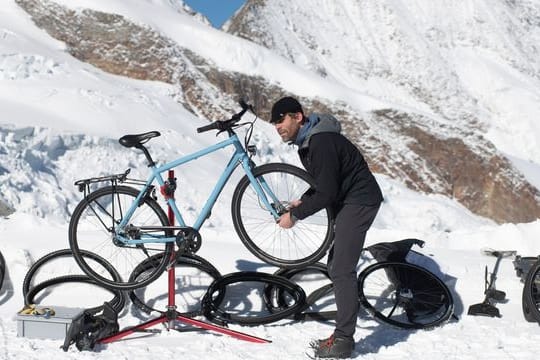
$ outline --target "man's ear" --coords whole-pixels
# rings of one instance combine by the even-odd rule
[[[301,112],[297,112],[295,115],[295,121],[298,123],[303,124],[304,122],[304,117],[302,113]]]

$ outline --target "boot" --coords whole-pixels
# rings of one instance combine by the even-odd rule
[[[315,349],[314,356],[317,358],[350,358],[354,347],[354,340],[345,338],[337,337],[333,335],[326,339],[314,341],[311,345]]]

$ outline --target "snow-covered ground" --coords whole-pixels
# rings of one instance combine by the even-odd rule
[[[521,308],[522,283],[515,273],[511,259],[504,259],[501,263],[496,284],[497,288],[506,292],[508,302],[497,304],[503,318],[476,317],[465,315],[468,307],[483,300],[484,266],[493,269],[495,258],[482,255],[479,250],[484,247],[506,250],[515,250],[521,255],[533,256],[540,253],[537,236],[540,231],[540,222],[525,224],[496,226],[463,214],[465,210],[445,200],[415,195],[396,185],[381,179],[388,199],[368,237],[368,243],[396,240],[407,237],[419,237],[427,243],[422,253],[431,255],[445,273],[456,280],[453,289],[458,319],[428,331],[412,331],[397,329],[375,322],[363,312],[358,319],[355,356],[371,359],[392,359],[406,357],[417,359],[431,359],[438,357],[449,359],[534,359],[539,349],[540,334],[538,324],[525,322]],[[21,285],[26,272],[33,261],[51,251],[67,248],[67,224],[51,222],[47,219],[25,214],[16,214],[0,221],[2,240],[1,250],[7,260],[8,272],[4,286],[0,294],[0,359],[40,359],[46,356],[57,359],[84,358],[116,359],[120,358],[139,359],[174,356],[189,359],[211,358],[230,359],[303,359],[310,339],[324,337],[332,331],[332,324],[312,321],[300,322],[284,320],[264,326],[246,327],[231,325],[233,329],[271,340],[270,344],[254,344],[208,332],[167,332],[160,325],[154,328],[164,330],[157,335],[138,334],[107,345],[98,346],[98,353],[88,352],[79,353],[73,345],[67,353],[60,350],[61,340],[44,340],[16,337],[16,312],[22,308],[23,302]],[[216,266],[222,274],[243,270],[273,272],[277,269],[262,264],[243,247],[233,231],[230,222],[211,228],[203,228],[203,245],[199,254]],[[38,295],[40,305],[91,307],[111,298],[109,293],[87,285],[65,284]],[[44,266],[40,281],[48,276],[79,273],[74,262],[66,258],[62,267]],[[150,318],[132,309],[128,306],[120,318],[121,327],[136,325]],[[203,289],[178,290],[177,305],[184,304],[185,298],[202,297]],[[262,304],[260,297],[253,295],[246,300],[255,315]],[[162,282],[161,292],[155,287],[149,298],[166,296],[166,285]],[[320,308],[325,310],[334,308],[331,302]],[[227,217],[227,209],[215,215]],[[190,305],[198,302],[192,299]]]
[[[120,172],[132,167],[133,177],[144,177],[147,168],[141,153],[121,147],[116,141],[121,135],[158,129],[163,135],[149,143],[153,155],[162,162],[193,151],[218,141],[213,133],[197,134],[195,129],[207,121],[195,117],[170,98],[175,89],[168,85],[132,80],[110,75],[75,60],[63,51],[63,45],[36,28],[14,2],[8,1],[0,10],[0,106],[3,115],[0,121],[0,197],[17,207],[15,213],[0,220],[0,250],[7,261],[7,275],[0,293],[0,359],[120,359],[176,358],[193,359],[303,359],[310,339],[326,337],[332,330],[331,324],[308,321],[296,322],[285,320],[269,325],[253,327],[230,327],[273,341],[268,344],[253,344],[207,332],[163,332],[153,335],[138,335],[98,348],[99,352],[78,352],[73,346],[67,353],[60,350],[61,341],[17,337],[16,313],[23,307],[22,282],[32,262],[51,251],[68,248],[68,217],[81,196],[73,185],[75,179]],[[511,259],[502,260],[496,287],[507,292],[507,302],[498,304],[502,319],[466,316],[468,306],[483,301],[484,267],[492,269],[496,259],[481,254],[481,249],[487,247],[503,250],[515,250],[522,256],[540,255],[540,221],[526,224],[497,224],[474,215],[453,200],[437,195],[421,195],[384,176],[376,175],[385,195],[385,202],[368,236],[367,244],[413,237],[427,241],[423,253],[431,256],[448,276],[456,280],[451,284],[455,299],[457,319],[430,331],[406,331],[379,324],[363,313],[358,319],[355,356],[370,359],[394,359],[406,357],[417,359],[534,359],[540,350],[540,333],[538,324],[526,322],[522,316],[521,301],[522,284],[514,271]],[[244,248],[234,231],[230,215],[230,201],[239,173],[233,177],[201,232],[203,244],[199,254],[211,262],[223,274],[241,270],[273,272],[277,269],[263,264]],[[227,152],[221,152],[177,171],[179,186],[177,197],[188,225],[202,205],[227,157]],[[95,307],[111,297],[109,293],[90,286],[69,284],[52,289],[38,296],[41,305]],[[298,163],[294,149],[282,144],[271,126],[258,120],[253,138],[258,147],[257,163],[279,162]],[[71,258],[45,269],[42,278],[80,272]],[[529,153],[532,142],[520,143],[500,135],[497,145],[514,155]],[[127,306],[119,320],[121,327],[136,325],[149,318]],[[223,36],[222,47],[236,40],[187,18],[182,21],[210,36]],[[534,184],[540,184],[537,164],[514,158]],[[178,300],[196,302],[203,292],[199,290],[179,289]],[[259,62],[240,53],[235,63],[219,64],[227,69]],[[104,10],[118,10],[122,1],[99,2]],[[269,57],[263,67],[290,66],[276,58]],[[124,13],[142,16],[148,12],[130,4]],[[500,107],[508,109],[513,103],[510,96],[497,98]],[[309,89],[310,74],[304,73],[297,85]],[[261,306],[260,298],[251,295],[247,301],[255,309]],[[521,131],[520,116],[511,122],[514,129]],[[158,5],[172,2],[153,0],[137,3]],[[249,54],[268,54],[253,45]],[[368,104],[358,100],[359,108]],[[162,25],[168,16],[164,11]]]

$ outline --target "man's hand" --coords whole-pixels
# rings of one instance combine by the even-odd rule
[[[284,214],[280,216],[280,217],[278,220],[278,224],[281,228],[288,229],[292,228],[293,227],[295,223],[292,218],[290,212],[288,212]]]

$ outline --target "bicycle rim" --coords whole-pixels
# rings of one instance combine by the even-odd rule
[[[290,229],[282,229],[265,207],[246,176],[240,182],[234,194],[232,208],[234,226],[244,244],[255,256],[268,263],[281,267],[296,267],[305,266],[315,262],[324,256],[330,246],[333,236],[332,215],[329,209],[324,209],[311,216],[298,222]],[[290,202],[298,199],[313,185],[313,181],[306,172],[296,167],[285,164],[267,164],[252,170],[259,183],[266,183],[278,200],[271,202],[275,208],[282,206],[287,207]]]
[[[360,302],[378,320],[400,328],[415,329],[422,329],[434,327],[449,319],[453,311],[453,300],[448,288],[441,280],[427,270],[412,264],[396,262],[381,262],[370,266],[360,273],[358,282]]]
[[[220,278],[221,274],[213,265],[203,258],[194,254],[184,254],[181,256],[177,256],[175,260],[175,304],[179,313],[184,316],[190,317],[194,317],[202,314],[202,308],[201,301],[211,283]],[[169,274],[165,271],[153,282],[146,287],[134,290],[129,292],[129,296],[133,304],[143,312],[149,314],[153,312],[165,313],[167,311],[168,301]],[[135,269],[131,276],[132,281],[147,272],[153,270],[155,257],[146,260]],[[159,257],[163,255],[156,255]]]
[[[107,187],[95,191],[82,200],[73,212],[69,228],[69,236],[70,246],[77,262],[83,271],[91,278],[107,287],[125,290],[130,290],[147,285],[160,275],[167,264],[168,256],[162,257],[152,272],[148,272],[133,281],[127,280],[137,265],[149,257],[161,253],[170,254],[174,245],[170,243],[152,243],[136,245],[128,245],[120,244],[114,240],[114,229],[138,194],[137,190],[129,187],[121,186]],[[168,219],[158,203],[146,197],[137,208],[128,223],[137,227],[146,226],[168,226]],[[121,280],[115,280],[101,268],[97,268],[87,261],[82,255],[82,250],[94,253],[100,256],[113,266],[120,275]],[[165,235],[164,231],[158,231],[152,234],[159,236]]]

